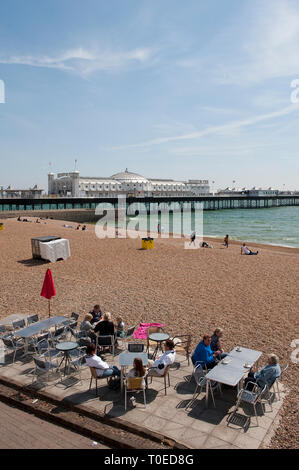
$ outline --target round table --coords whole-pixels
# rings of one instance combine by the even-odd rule
[[[157,345],[155,349],[153,354],[152,359],[155,359],[158,351],[160,348],[161,352],[163,352],[162,345],[162,343],[170,338],[169,334],[165,333],[151,333],[149,336],[149,340],[153,341],[157,343]]]
[[[66,341],[64,342],[60,342],[56,344],[56,349],[64,353],[63,359],[59,365],[59,368],[63,362],[65,360],[64,375],[66,375],[67,368],[69,371],[71,361],[70,360],[70,351],[77,349],[79,345],[77,342],[70,341]]]

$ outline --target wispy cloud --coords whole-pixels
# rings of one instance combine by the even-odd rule
[[[299,13],[293,2],[286,0],[272,0],[270,1],[265,1],[262,5],[258,2],[251,5],[255,12],[250,29],[244,32],[240,39],[241,48],[238,60],[233,62],[229,61],[225,64],[220,64],[217,69],[217,82],[222,83],[236,84],[243,85],[258,83],[268,79],[290,76],[297,76],[299,72],[299,56],[298,52],[299,36]]]
[[[146,64],[155,52],[148,48],[139,48],[127,51],[110,51],[92,52],[80,47],[81,48],[71,49],[55,56],[49,56],[45,55],[33,56],[29,55],[23,56],[0,57],[0,63],[4,64],[25,65],[35,67],[53,68],[77,73],[81,75],[86,76],[98,70],[105,71],[116,70],[136,64]]]
[[[238,121],[234,121],[226,124],[216,126],[212,126],[202,130],[186,134],[153,139],[145,142],[115,147],[111,147],[110,150],[118,150],[132,148],[139,148],[165,144],[167,143],[199,139],[205,136],[215,134],[222,135],[236,131],[239,129],[257,124],[266,121],[284,116],[299,110],[299,105],[292,104],[280,110],[269,113],[251,117],[250,118]]]

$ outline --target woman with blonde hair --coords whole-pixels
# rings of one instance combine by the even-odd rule
[[[95,327],[94,332],[99,334],[100,335],[106,335],[115,336],[114,323],[113,325],[111,314],[107,311],[103,316],[103,320],[98,323]]]

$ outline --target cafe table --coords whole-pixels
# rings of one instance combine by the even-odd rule
[[[205,375],[206,383],[206,405],[208,405],[208,397],[211,386],[210,382],[213,381],[233,387],[237,386],[239,393],[240,383],[244,377],[255,364],[262,354],[262,352],[241,347],[241,351],[236,351],[235,348],[223,359]]]
[[[169,339],[170,338],[169,334],[165,333],[151,333],[149,336],[149,340],[150,340],[157,343],[153,354],[152,358],[154,361],[159,350],[160,349],[163,354],[163,352],[162,343]]]
[[[59,368],[63,362],[65,363],[64,368],[64,375],[68,375],[66,374],[69,373],[71,362],[71,357],[70,352],[77,349],[80,345],[76,342],[70,341],[63,341],[65,342],[60,342],[56,344],[55,348],[59,351],[63,353],[63,357],[58,367]]]

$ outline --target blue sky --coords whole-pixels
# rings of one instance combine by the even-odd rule
[[[1,162],[0,185],[31,186],[36,183],[46,189],[49,164],[55,173],[73,170],[75,158],[80,174],[88,176],[108,176],[126,168],[149,177],[167,177],[180,179],[203,178],[214,180],[216,188],[231,186],[234,179],[237,186],[256,186],[299,189],[299,151],[298,147],[299,105],[291,102],[291,82],[299,77],[299,10],[297,0],[253,0],[249,2],[213,0],[208,2],[201,0],[108,0],[10,0],[0,5],[0,79],[5,83],[5,103],[0,103],[0,154]]]

